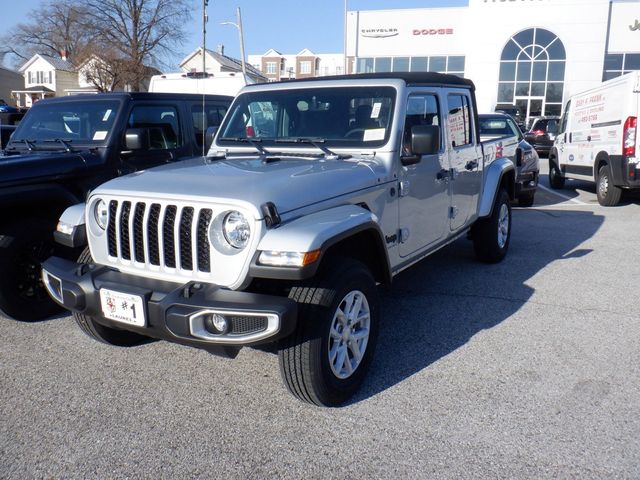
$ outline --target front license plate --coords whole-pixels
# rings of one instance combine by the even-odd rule
[[[141,296],[124,293],[106,289],[100,289],[100,294],[102,311],[105,318],[132,325],[139,326],[145,326],[144,302]]]

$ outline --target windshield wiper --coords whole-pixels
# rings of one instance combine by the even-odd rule
[[[267,151],[261,144],[260,146],[261,139],[257,139],[244,137],[222,137],[218,140],[227,141],[234,141],[239,142],[250,143],[260,154],[265,155],[271,155],[271,152]]]
[[[322,144],[327,141],[323,138],[292,137],[283,137],[275,140],[276,143],[291,143],[310,144],[322,151],[325,155],[337,159],[346,159],[351,158],[351,155],[345,155],[336,153],[332,151],[328,148]]]
[[[52,141],[60,143],[65,147],[67,153],[69,153],[73,150],[69,142],[72,140],[67,141],[63,139],[59,138],[56,138],[52,140]]]
[[[23,143],[26,145],[29,152],[33,151],[37,149],[35,145],[34,140],[22,139],[12,139],[10,143]]]

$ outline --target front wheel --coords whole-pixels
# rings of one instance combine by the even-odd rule
[[[621,198],[622,193],[622,189],[612,184],[611,170],[609,165],[604,165],[598,170],[597,191],[597,199],[600,205],[605,206],[614,206],[618,204]]]
[[[507,252],[510,240],[511,228],[511,207],[508,194],[504,189],[500,189],[497,194],[491,215],[487,218],[479,219],[473,227],[472,236],[476,255],[479,260],[488,263],[496,263],[501,261],[505,256]]]
[[[524,194],[519,196],[518,199],[518,205],[521,207],[532,207],[534,203],[534,201],[535,193],[532,193],[528,194]]]
[[[41,263],[55,252],[55,244],[53,238],[54,223],[45,219],[27,219],[20,223],[8,226],[0,231],[0,310],[12,318],[22,321],[32,321],[41,320],[64,310],[49,297],[41,278]]]
[[[106,344],[125,347],[135,346],[149,341],[149,338],[134,332],[127,331],[104,326],[97,322],[91,317],[74,312],[73,315],[77,324],[84,333],[93,339]],[[87,264],[93,263],[93,262],[88,246],[82,253],[78,259],[78,263]]]
[[[289,296],[297,301],[299,306],[298,323],[293,334],[280,342],[279,349],[279,364],[284,383],[292,394],[303,401],[320,406],[335,406],[343,403],[351,397],[362,383],[372,358],[376,342],[379,320],[379,303],[375,281],[366,266],[355,260],[340,258],[329,262],[316,277],[302,286],[294,287]]]
[[[550,160],[549,165],[549,174],[548,176],[549,180],[549,184],[552,189],[563,189],[565,184],[565,179],[562,175],[554,160]]]

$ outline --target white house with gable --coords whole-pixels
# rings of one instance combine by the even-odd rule
[[[65,95],[67,90],[79,88],[77,70],[72,63],[63,58],[52,57],[44,54],[36,54],[31,58],[18,70],[25,78],[24,89],[11,91],[18,107],[30,107],[35,101],[49,97]]]

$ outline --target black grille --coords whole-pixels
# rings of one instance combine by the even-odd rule
[[[208,235],[208,230],[212,217],[212,211],[209,209],[204,209],[200,211],[197,228],[198,250],[197,263],[198,261],[198,270],[204,272],[211,272],[210,259],[210,255]]]
[[[123,259],[130,260],[131,258],[130,246],[129,239],[130,241],[129,230],[129,221],[131,206],[131,202],[125,201],[123,203],[122,210],[120,218],[120,241],[121,255]]]
[[[137,203],[134,212],[133,226],[134,246],[134,257],[137,262],[145,262],[144,249],[143,228],[144,214],[146,206],[145,203]]]
[[[268,322],[267,317],[261,316],[231,316],[231,326],[229,334],[248,334],[255,333],[266,330]]]
[[[108,247],[109,255],[113,257],[117,256],[116,224],[117,202],[112,200],[109,204],[108,236]]]
[[[176,268],[176,263],[174,241],[174,230],[177,208],[176,206],[171,205],[166,208],[165,212],[163,232],[163,245],[165,265],[172,268]]]
[[[191,207],[187,207],[182,210],[182,214],[180,224],[180,263],[182,268],[186,270],[193,270],[192,249],[192,236],[191,232],[192,226],[194,209]]]
[[[149,255],[149,262],[153,265],[159,266],[160,264],[158,233],[158,226],[161,207],[159,204],[152,204],[150,209],[147,227],[147,232]]]
[[[197,270],[207,273],[211,271],[210,248],[208,230],[214,214],[211,209],[198,209],[188,206],[180,209],[175,205],[168,205],[164,210],[160,204],[152,203],[124,201],[118,211],[118,201],[111,200],[109,204],[109,218],[107,230],[109,256],[118,257],[124,260],[134,260],[140,263],[148,262],[152,265],[171,268],[179,267],[184,270]]]

